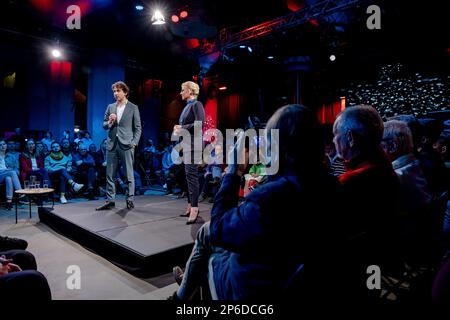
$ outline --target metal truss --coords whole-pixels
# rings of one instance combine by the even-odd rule
[[[295,27],[305,23],[312,19],[316,19],[322,16],[330,14],[340,10],[344,10],[364,1],[365,0],[346,0],[338,1],[327,0],[305,7],[297,11],[281,17],[260,24],[237,33],[229,35],[226,30],[221,31],[218,46],[222,51],[228,49],[238,46],[248,40],[261,37],[273,32]]]

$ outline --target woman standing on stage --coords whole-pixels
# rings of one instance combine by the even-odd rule
[[[185,161],[185,169],[188,188],[188,205],[185,213],[180,216],[189,217],[186,224],[192,224],[196,222],[199,214],[198,202],[199,194],[198,163],[195,163],[194,158],[194,122],[200,122],[202,129],[204,123],[205,115],[203,106],[201,102],[197,100],[199,93],[199,85],[191,81],[182,83],[180,95],[183,100],[187,102],[187,103],[180,116],[179,120],[179,124],[174,126],[174,133],[179,134],[182,129],[188,130],[191,136],[191,161],[186,162],[186,157],[183,157]]]

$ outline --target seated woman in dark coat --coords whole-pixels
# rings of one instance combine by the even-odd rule
[[[327,175],[322,164],[323,152],[323,143],[320,128],[314,112],[302,105],[288,105],[278,109],[268,122],[266,130],[277,129],[279,133],[279,141],[271,141],[279,146],[278,156],[272,151],[270,166],[279,165],[279,170],[270,176],[268,182],[255,190],[238,207],[240,181],[248,164],[231,165],[216,196],[211,215],[211,221],[200,228],[191,256],[188,261],[178,291],[173,295],[174,299],[186,300],[190,298],[196,287],[208,283],[212,298],[222,300],[259,299],[281,298],[297,273],[305,266],[315,265],[316,257],[324,254],[331,222],[328,216],[332,215],[337,196],[338,184],[334,177]],[[174,271],[181,270],[177,266]]]

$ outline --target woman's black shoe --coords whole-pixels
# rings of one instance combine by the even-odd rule
[[[188,219],[186,223],[188,225],[196,223],[197,220],[199,216],[200,211],[198,209],[197,211],[197,215],[196,213],[195,219]]]

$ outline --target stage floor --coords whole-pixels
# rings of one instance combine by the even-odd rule
[[[104,200],[82,202],[55,206],[53,210],[46,207],[39,209],[40,220],[60,233],[74,240],[131,272],[150,274],[155,274],[160,269],[170,270],[172,264],[166,267],[170,269],[164,268],[164,263],[171,264],[185,262],[193,245],[196,232],[204,222],[209,220],[212,203],[199,203],[200,216],[194,225],[186,225],[187,218],[178,216],[186,209],[186,199],[176,199],[169,196],[135,196],[135,207],[132,211],[127,209],[124,199],[116,199],[116,208],[105,211],[95,211],[96,207],[104,203]],[[151,267],[155,270],[147,270]]]

